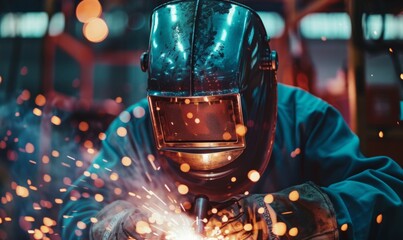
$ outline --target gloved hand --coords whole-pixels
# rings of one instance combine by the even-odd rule
[[[185,214],[172,212],[168,209],[165,211],[159,208],[153,211],[154,206],[147,205],[147,203],[136,206],[129,202],[120,200],[112,203],[103,208],[96,216],[98,220],[96,223],[92,224],[90,231],[90,240],[99,240],[144,239],[185,239],[196,239],[196,235],[193,230],[192,225],[194,220]]]
[[[137,207],[130,203],[125,201],[119,200],[108,205],[99,212],[96,217],[98,221],[92,225],[90,231],[90,240],[106,240],[135,239],[150,239],[152,235],[154,239],[158,239],[157,235],[152,234],[152,230],[148,221],[148,217],[139,210],[142,208]]]
[[[207,238],[223,237],[225,238],[237,240],[244,239],[274,239],[275,235],[271,232],[272,227],[272,223],[276,221],[276,214],[270,205],[264,201],[265,195],[261,194],[255,194],[231,199],[223,203],[217,204],[213,211],[216,209],[217,213],[213,214],[209,219],[205,227],[205,234]]]
[[[233,199],[216,205],[217,212],[211,216],[205,227],[205,233],[207,237],[215,237],[219,239],[223,237],[228,237],[228,239],[297,239],[338,239],[338,232],[334,209],[328,197],[318,186],[311,182],[303,183],[271,194],[254,194]]]

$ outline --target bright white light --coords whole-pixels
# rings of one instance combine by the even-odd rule
[[[158,27],[159,21],[158,12],[156,12],[155,15],[154,20],[153,33],[155,33]]]
[[[222,44],[220,43],[222,42],[217,42],[217,43],[214,48],[213,52],[217,52],[220,48]]]
[[[300,29],[302,34],[305,38],[312,39],[320,39],[324,38],[329,39],[349,39],[351,35],[351,26],[350,19],[347,13],[314,13],[306,16],[301,20],[300,25]]]
[[[232,24],[233,16],[235,11],[235,7],[233,5],[229,11],[228,15],[227,16],[227,24],[230,25]]]
[[[221,41],[225,41],[227,36],[227,32],[224,28],[223,32],[222,30]]]
[[[13,37],[32,38],[40,38],[44,36],[48,30],[50,35],[54,36],[59,34],[63,31],[65,26],[65,21],[63,13],[55,13],[49,21],[48,14],[44,12],[28,12],[26,13],[8,13],[0,17],[0,37],[3,38]],[[48,23],[49,25],[49,31],[48,28]]]
[[[39,12],[35,13],[27,13],[20,15],[19,20],[18,26],[19,34],[22,37],[41,37],[45,35],[47,29],[48,21],[48,17],[47,13],[43,12]]]
[[[267,33],[270,38],[273,38],[280,37],[283,33],[285,26],[284,20],[281,16],[281,15],[275,12],[257,12],[260,17],[261,18],[266,29]]]
[[[182,43],[178,41],[177,45],[179,50],[179,51],[184,52],[184,47]]]
[[[367,39],[378,39],[380,36],[380,32],[384,31],[383,39],[387,40],[396,39],[403,39],[403,15],[398,15],[386,14],[383,20],[381,15],[376,14],[368,16],[364,29],[367,31],[364,31],[365,37]]]
[[[167,7],[171,9],[171,12],[170,13],[172,22],[176,22],[177,20],[177,13],[176,6],[172,5],[168,5]]]
[[[0,31],[1,37],[15,37],[17,34],[17,27],[18,21],[17,16],[14,15],[16,14],[8,13],[3,16],[0,27]]]
[[[65,18],[63,13],[55,13],[51,18],[49,23],[49,27],[48,32],[50,36],[54,36],[58,35],[63,32],[65,25]]]

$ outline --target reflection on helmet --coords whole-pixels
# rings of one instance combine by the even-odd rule
[[[269,48],[267,35],[262,22],[254,11],[240,4],[229,1],[195,1],[174,1],[160,6],[153,11],[149,49],[142,59],[143,70],[148,71],[148,95],[157,147],[160,151],[161,162],[165,170],[179,182],[188,185],[194,194],[205,194],[214,200],[220,200],[243,191],[253,183],[248,178],[249,171],[256,171],[261,174],[267,166],[271,153],[275,131],[277,91],[276,84],[277,54]],[[191,168],[181,172],[181,164],[187,164]]]

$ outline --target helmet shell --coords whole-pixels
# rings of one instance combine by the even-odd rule
[[[191,169],[185,172],[181,172],[179,162],[184,163],[187,159],[176,160],[172,158],[188,156],[190,162],[197,154],[193,155],[160,151],[160,160],[164,170],[179,182],[187,185],[193,194],[204,194],[215,200],[220,200],[242,192],[249,188],[254,183],[247,176],[254,171],[262,174],[268,165],[273,145],[277,111],[277,83],[276,79],[277,59],[276,53],[270,50],[268,38],[263,24],[257,13],[251,9],[236,2],[212,0],[186,1],[170,1],[154,9],[152,16],[149,49],[143,60],[144,69],[148,74],[148,96],[172,97],[215,96],[234,94],[240,94],[242,105],[242,114],[247,130],[245,137],[246,147],[226,164],[217,164],[217,169]],[[211,157],[217,156],[217,151],[213,151]],[[217,160],[223,162],[223,157]],[[208,154],[208,150],[202,153]]]

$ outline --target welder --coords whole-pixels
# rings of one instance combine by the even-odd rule
[[[206,237],[222,236],[231,239],[393,239],[397,236],[403,236],[403,228],[398,226],[403,218],[403,170],[396,162],[386,156],[366,157],[359,151],[359,140],[346,123],[338,111],[327,103],[300,89],[278,83],[275,75],[279,65],[277,54],[269,45],[269,37],[261,20],[255,11],[234,1],[204,0],[185,0],[168,2],[156,8],[152,14],[149,47],[141,59],[142,68],[148,75],[147,98],[126,109],[110,126],[100,152],[84,175],[78,179],[68,191],[61,212],[62,239],[156,239],[166,237],[164,225],[140,229],[140,225],[150,221],[149,207],[138,203],[160,197],[157,189],[167,189],[167,195],[177,193],[178,187],[186,187],[173,202],[191,203],[186,209],[204,210],[196,214],[202,218],[196,228]],[[147,198],[140,194],[147,190]]]

